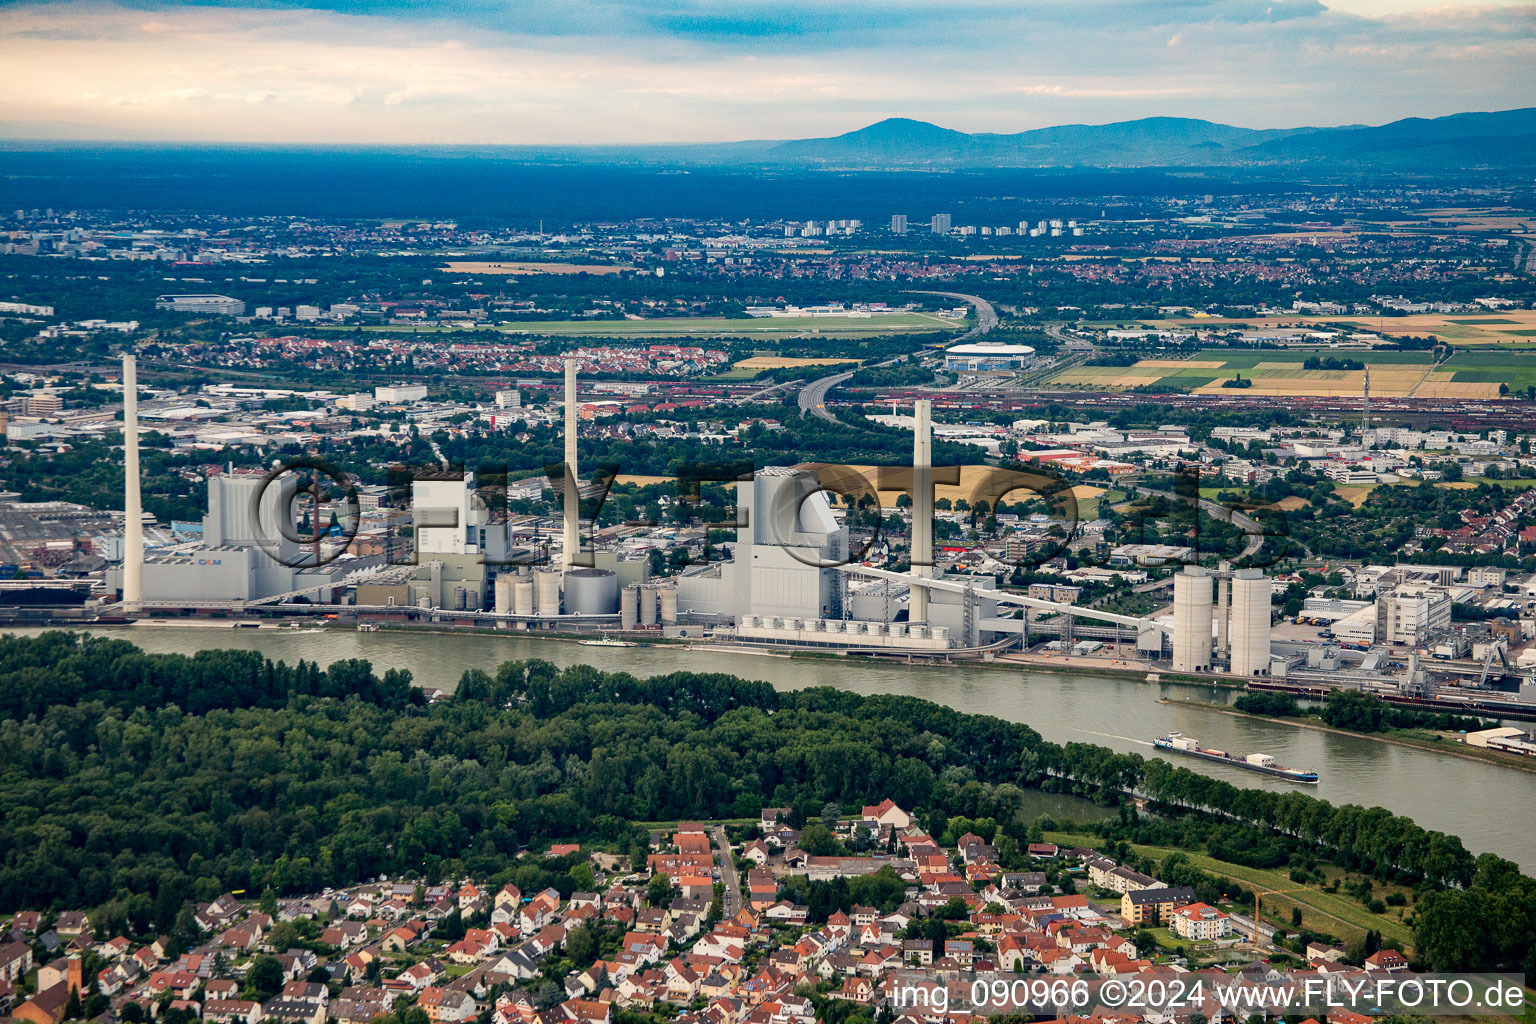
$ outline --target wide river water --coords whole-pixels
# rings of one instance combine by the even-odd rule
[[[1430,828],[1455,833],[1474,852],[1493,851],[1536,873],[1536,774],[1361,738],[1157,703],[1159,696],[1228,702],[1233,691],[1197,685],[1151,684],[1128,678],[976,666],[911,666],[861,661],[804,660],[667,647],[603,648],[547,639],[411,632],[144,626],[101,628],[97,631],[130,639],[146,651],[188,653],[211,648],[254,649],[274,659],[330,662],[347,657],[367,658],[377,667],[409,669],[418,684],[450,691],[467,668],[491,669],[506,660],[538,657],[561,666],[582,663],[643,676],[681,670],[727,672],[788,690],[824,684],[863,694],[886,693],[919,697],[961,710],[1026,723],[1050,740],[1095,742],[1119,751],[1151,755],[1153,737],[1175,730],[1197,737],[1205,745],[1245,753],[1264,751],[1286,766],[1317,769],[1322,781],[1305,789],[1336,804],[1380,805]],[[1195,759],[1180,759],[1186,766],[1240,785],[1285,790],[1296,784]]]

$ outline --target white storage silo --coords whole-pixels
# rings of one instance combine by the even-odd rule
[[[1269,671],[1271,630],[1271,583],[1259,569],[1244,569],[1236,572],[1231,583],[1230,670],[1233,674],[1245,676],[1267,675]]]
[[[534,584],[531,579],[520,577],[511,582],[512,613],[516,615],[530,616],[535,613],[534,600]]]
[[[560,588],[562,575],[558,569],[538,571],[535,580],[535,595],[536,613],[541,616],[552,616],[560,614]]]
[[[620,609],[621,629],[627,631],[635,629],[638,621],[638,612],[639,602],[638,591],[635,586],[627,586],[620,593]]]
[[[650,586],[646,586],[639,589],[639,623],[643,626],[657,626],[658,606],[658,599],[657,588]]]
[[[612,615],[617,611],[619,599],[617,574],[612,570],[595,568],[577,568],[568,570],[564,575],[565,597],[565,609],[567,614],[591,615]]]
[[[678,617],[678,591],[676,587],[664,587],[659,590],[659,613],[660,621],[665,624],[676,624]]]
[[[1211,577],[1207,570],[1197,566],[1187,566],[1175,577],[1174,598],[1174,627],[1172,669],[1178,672],[1208,672],[1212,666],[1213,593]]]
[[[513,579],[512,575],[501,575],[496,578],[494,585],[494,612],[504,615],[512,612],[513,601],[512,599]]]

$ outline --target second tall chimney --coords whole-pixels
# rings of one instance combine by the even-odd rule
[[[142,603],[142,584],[143,546],[137,401],[136,356],[126,352],[123,357],[123,426],[125,482],[124,510],[125,514],[122,584],[122,600],[127,609],[136,610]]]
[[[931,400],[917,400],[914,409],[914,441],[913,510],[910,548],[911,560],[911,575],[915,577],[931,577],[933,560],[933,506],[931,432]],[[929,591],[914,583],[910,588],[909,619],[915,622],[926,621],[928,617]]]
[[[564,363],[565,376],[564,441],[564,486],[562,568],[568,569],[576,566],[580,545],[579,478],[577,472],[577,445],[579,414],[577,403],[576,360],[567,358]]]

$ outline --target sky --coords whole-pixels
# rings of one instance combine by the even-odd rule
[[[1011,132],[1063,123],[1100,123],[1156,115],[1198,117],[1251,127],[1385,123],[1396,118],[1536,106],[1536,0],[653,0],[0,0],[0,138],[388,144],[573,144],[731,141],[836,135],[890,116],[914,117],[965,131]]]

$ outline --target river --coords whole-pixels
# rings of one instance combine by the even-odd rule
[[[1305,789],[1336,804],[1378,805],[1412,818],[1422,826],[1459,835],[1470,850],[1496,852],[1536,874],[1536,818],[1532,814],[1536,776],[1508,768],[1371,740],[1158,703],[1156,698],[1170,696],[1226,703],[1234,693],[1224,688],[1181,684],[1149,684],[1128,678],[963,665],[915,666],[873,662],[792,659],[668,647],[604,648],[546,639],[398,631],[255,629],[148,625],[100,628],[97,632],[129,638],[146,651],[188,653],[211,648],[243,648],[292,662],[302,658],[326,664],[342,658],[366,658],[381,668],[409,669],[418,684],[450,691],[467,668],[491,669],[505,660],[541,658],[561,666],[582,663],[643,676],[679,670],[727,672],[789,690],[823,684],[863,694],[884,693],[915,696],[961,710],[1027,723],[1049,740],[1095,742],[1119,751],[1151,755],[1151,738],[1173,730],[1198,737],[1206,745],[1246,753],[1263,751],[1289,767],[1317,769],[1322,781]],[[1239,785],[1286,791],[1296,784],[1191,758],[1185,766]]]

